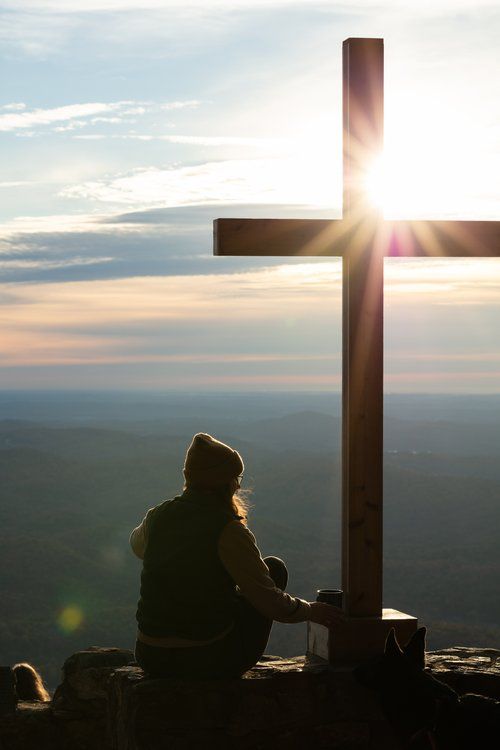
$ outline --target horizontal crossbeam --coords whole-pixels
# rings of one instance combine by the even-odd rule
[[[288,219],[218,219],[214,221],[214,253],[220,256],[309,256],[342,257],[356,251],[365,250],[371,245],[374,252],[390,257],[500,257],[500,221],[456,221],[452,220],[432,221],[387,221],[366,218],[357,222],[348,220]]]

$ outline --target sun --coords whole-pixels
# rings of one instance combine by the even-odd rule
[[[407,154],[403,159],[398,151],[387,151],[376,157],[368,167],[365,182],[365,189],[370,203],[383,213],[386,218],[414,218],[421,217],[426,214],[432,215],[442,203],[443,192],[447,196],[453,185],[443,185],[443,179],[438,180],[438,185],[431,179],[426,168],[416,154]]]
[[[426,143],[412,149],[406,143],[395,143],[372,161],[366,170],[365,187],[369,201],[388,219],[421,219],[467,217],[483,213],[488,207],[484,200],[484,193],[488,192],[489,162],[485,158],[482,170],[477,161],[462,155],[460,159],[451,149],[443,148],[434,150]],[[480,194],[477,188],[481,184],[488,187]]]

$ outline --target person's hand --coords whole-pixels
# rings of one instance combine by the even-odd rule
[[[343,610],[324,602],[319,602],[310,602],[310,611],[309,620],[312,622],[323,625],[327,627],[333,627],[340,622],[344,621],[345,617]]]

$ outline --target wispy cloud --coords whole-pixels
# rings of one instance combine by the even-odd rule
[[[72,0],[70,4],[65,0],[3,0],[3,7],[27,10],[71,14],[87,12],[111,11],[122,12],[134,10],[138,11],[159,10],[176,11],[184,9],[206,11],[207,7],[206,0]],[[317,8],[331,7],[331,0],[210,0],[210,6],[215,9],[246,9],[250,8],[265,9],[285,7],[302,6]],[[470,8],[470,0],[424,0],[419,6],[429,7],[433,6],[435,10],[450,11]],[[356,8],[401,8],[405,6],[412,7],[413,3],[403,3],[399,0],[357,0]],[[478,0],[476,8],[497,8],[497,0]],[[345,0],[335,5],[352,11],[352,4]]]
[[[111,257],[99,257],[95,258],[89,257],[74,257],[57,260],[35,259],[30,260],[26,259],[13,259],[3,260],[0,254],[0,271],[33,269],[40,270],[49,270],[79,266],[86,266],[110,262],[114,259]]]
[[[0,131],[6,132],[18,129],[31,128],[38,126],[45,126],[57,122],[89,117],[100,113],[116,111],[131,103],[129,102],[116,102],[112,103],[94,102],[80,103],[45,109],[36,109],[29,111],[24,110],[19,112],[4,114],[0,114]]]
[[[160,56],[185,57],[187,49],[199,51],[202,47],[208,48],[215,39],[221,41],[232,38],[234,30],[255,22],[261,14],[266,14],[263,23],[269,23],[269,14],[302,13],[320,16],[323,27],[328,24],[329,18],[346,22],[341,33],[348,37],[351,27],[365,35],[374,34],[393,27],[401,18],[403,28],[410,21],[432,19],[455,20],[458,14],[468,15],[475,21],[478,11],[491,16],[498,14],[498,0],[478,0],[473,6],[469,0],[422,0],[418,2],[404,2],[400,0],[357,0],[355,4],[347,0],[333,3],[329,0],[97,0],[3,0],[2,5],[2,22],[0,32],[4,50],[19,49],[28,56],[45,58],[53,56],[77,46],[82,33],[88,33],[103,55],[109,55],[111,50],[130,48],[146,50]],[[363,16],[373,16],[367,24]],[[298,26],[297,37],[303,32]]]
[[[37,8],[31,8],[23,4],[9,1],[7,5],[2,3],[0,10],[0,40],[2,44],[2,52],[5,57],[13,50],[29,58],[38,59],[60,53],[65,46],[72,33],[80,24],[78,14],[69,15],[41,6]]]
[[[56,214],[41,216],[20,216],[8,221],[0,223],[0,240],[19,235],[68,233],[115,232],[117,228],[108,224],[107,220],[114,218],[115,214],[111,212],[108,214],[103,213],[99,215],[91,214]],[[137,231],[141,230],[136,225],[130,224],[129,231]],[[124,231],[128,231],[127,226],[124,226]]]
[[[220,211],[226,216],[266,216],[270,214],[280,217],[324,218],[324,214],[310,209],[255,204],[251,206],[239,205],[220,207],[217,211],[211,206],[149,209],[118,214],[114,212],[89,214],[33,216],[20,217],[0,224],[0,259],[10,262],[0,270],[0,276],[11,282],[38,282],[86,279],[120,278],[139,275],[162,276],[202,275],[218,273],[222,265],[212,254],[212,221]],[[222,266],[229,272],[255,269],[271,263],[270,259],[250,258],[226,258]],[[98,264],[79,265],[79,258],[86,257],[104,259]],[[290,259],[290,265],[302,259]]]
[[[115,133],[107,135],[102,134],[98,137],[123,140],[152,141],[162,141],[174,144],[201,146],[223,147],[225,146],[232,147],[236,146],[245,147],[263,148],[278,152],[290,149],[291,143],[291,139],[269,138],[246,136],[233,136],[185,135],[177,134],[179,135],[128,132],[120,134]],[[111,122],[114,118],[93,118],[92,122],[101,121]],[[83,135],[76,135],[75,138],[86,138],[89,136]],[[116,121],[122,121],[118,117]]]
[[[90,134],[86,134],[74,135],[73,138],[77,140],[102,140],[107,138],[104,134],[95,134],[97,133]]]
[[[181,101],[183,100],[168,102],[160,105],[160,109],[168,111],[175,110],[186,109],[194,109],[199,108],[201,101],[192,99],[194,100]]]
[[[340,382],[341,342],[341,302],[340,269],[339,263],[280,265],[231,275],[223,271],[213,276],[147,277],[78,282],[3,286],[5,307],[1,337],[3,378],[18,378],[40,377],[40,367],[58,383],[67,378],[67,367],[75,368],[71,377],[78,384],[90,375],[103,385],[113,382],[118,366],[122,383],[136,386],[162,382],[164,387],[180,387],[184,384],[222,386],[330,387]],[[416,282],[412,293],[392,296],[387,313],[386,385],[389,390],[497,390],[500,356],[493,346],[497,328],[479,330],[460,302],[468,282],[468,293],[484,298],[471,269],[457,264],[455,277],[463,280],[456,286],[456,304],[453,310],[423,303]],[[397,267],[394,277],[400,280],[405,276],[426,284],[433,268],[430,262]],[[467,329],[475,337],[473,350],[467,340]],[[496,269],[497,298],[500,285],[500,267]],[[481,278],[493,278],[492,267]]]
[[[421,304],[436,307],[454,307],[468,304],[479,305],[498,305],[500,286],[500,259],[493,258],[475,259],[444,259],[435,258],[427,260],[386,260],[385,273],[387,304],[392,305],[402,304],[405,298],[412,295],[419,300]]]
[[[25,109],[26,109],[26,104],[22,102],[14,102],[3,105],[0,106],[0,110],[7,111],[21,111]]]
[[[216,214],[211,206],[188,207],[151,209],[122,213],[111,211],[96,213],[52,214],[41,216],[21,216],[0,223],[0,241],[9,238],[35,236],[40,235],[46,245],[50,240],[44,239],[47,234],[63,236],[78,233],[87,234],[102,233],[106,235],[117,233],[141,233],[145,235],[150,231],[160,231],[164,233],[173,230],[179,233],[196,231],[203,226],[209,232]],[[311,209],[274,205],[271,212],[279,218],[325,218],[321,212]],[[223,211],[225,217],[234,217],[248,214],[264,218],[269,212],[269,205],[243,205],[227,206]]]
[[[25,104],[19,103],[4,105],[0,110],[0,132],[6,132],[50,126],[55,123],[64,122],[69,124],[56,127],[55,131],[62,132],[90,125],[105,124],[118,124],[124,122],[130,122],[130,116],[140,116],[148,112],[158,112],[164,110],[177,110],[185,108],[193,108],[199,106],[200,102],[196,100],[178,101],[161,103],[149,102],[137,102],[126,100],[113,102],[90,102],[70,104],[44,109],[40,108],[29,110]]]
[[[134,206],[180,206],[204,204],[278,203],[321,206],[329,203],[330,177],[323,164],[312,163],[306,159],[257,158],[230,160],[164,169],[138,169],[124,175],[96,181],[90,181],[64,189],[60,195],[69,198],[83,198],[104,203],[122,204]]]
[[[113,11],[117,12],[159,10],[176,11],[185,9],[206,11],[206,0],[72,0],[71,4],[63,0],[4,0],[3,7],[23,10],[70,14],[86,12],[106,12]],[[328,0],[275,0],[211,0],[210,5],[216,8],[246,8],[254,6],[267,8],[306,4],[320,7],[328,4]],[[365,4],[371,0],[360,0]]]
[[[0,188],[5,188],[24,187],[34,184],[33,181],[27,180],[13,180],[11,181],[4,181],[0,182]]]
[[[72,282],[61,284],[15,285],[6,289],[7,300],[1,337],[3,366],[29,365],[88,364],[159,362],[182,365],[202,364],[224,370],[229,363],[247,368],[252,364],[268,368],[283,362],[301,369],[306,361],[312,366],[338,364],[339,356],[326,345],[314,350],[309,340],[296,336],[305,324],[324,328],[332,320],[332,286],[322,282],[315,289],[303,282],[311,273],[306,264],[301,275],[292,278],[283,274],[279,267],[242,274],[220,274],[211,277],[141,278],[102,281]],[[286,312],[294,299],[294,320]],[[337,293],[336,306],[340,312],[340,298]],[[267,329],[267,335],[261,341],[263,327]],[[220,327],[221,319],[228,322]],[[315,298],[313,311],[310,303]]]
[[[82,120],[73,120],[65,125],[58,126],[54,128],[54,132],[66,132],[79,129],[88,125],[88,121]],[[93,122],[96,118],[92,118]]]

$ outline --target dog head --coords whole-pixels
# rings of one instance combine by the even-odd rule
[[[425,643],[426,629],[421,627],[403,648],[398,644],[394,629],[390,630],[385,643],[384,654],[356,668],[355,677],[359,682],[375,691],[386,715],[397,729],[402,737],[408,738],[422,729],[429,729],[434,726],[438,701],[457,697],[454,691],[434,678],[425,669]]]

